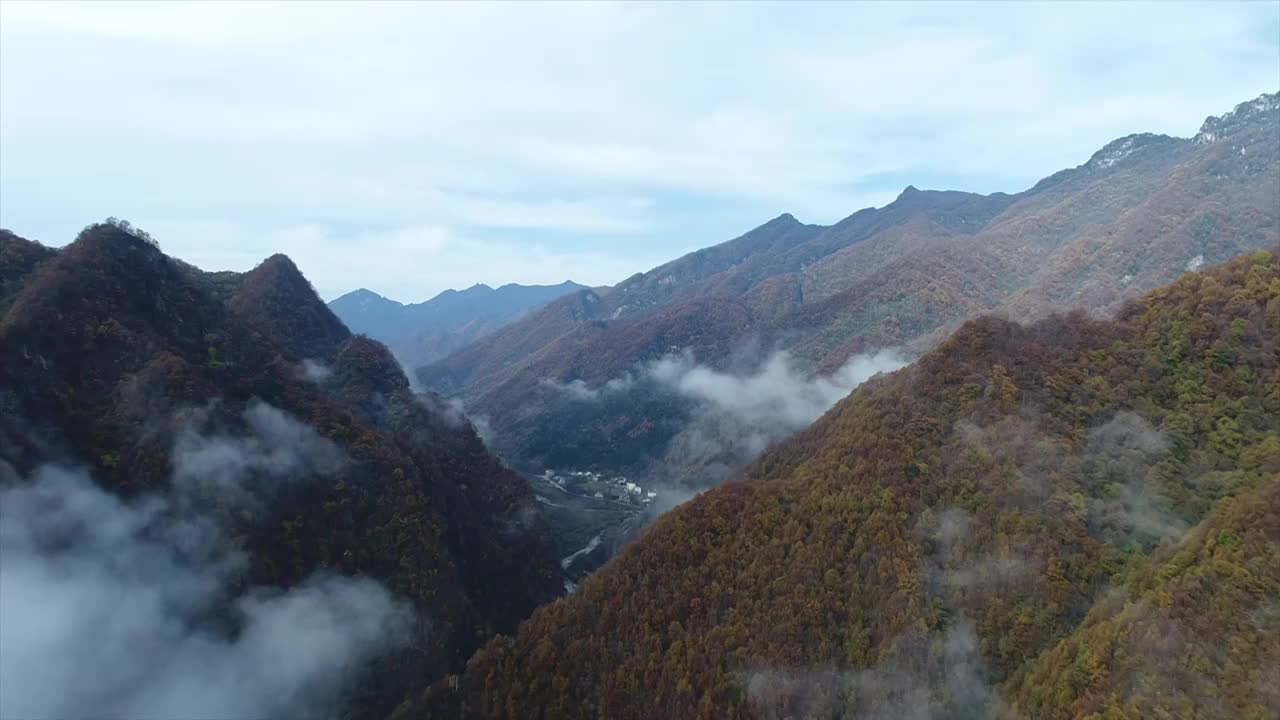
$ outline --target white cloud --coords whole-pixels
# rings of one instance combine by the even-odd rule
[[[691,474],[696,483],[716,482],[755,457],[771,443],[782,439],[810,425],[860,384],[879,373],[895,371],[908,363],[894,350],[882,350],[874,354],[854,356],[832,375],[813,377],[796,366],[787,352],[774,352],[752,373],[723,372],[695,362],[691,354],[671,355],[650,365],[648,373],[651,378],[698,403],[690,422],[669,443],[662,462],[673,473]]]
[[[1204,117],[1280,85],[1275,4],[1059,5],[741,5],[323,3],[135,5],[4,3],[0,13],[0,224],[55,244],[67,241],[79,226],[110,214],[131,218],[179,256],[202,252],[202,242],[158,227],[234,226],[246,232],[221,237],[211,259],[268,255],[291,227],[310,226],[339,239],[423,229],[498,249],[472,253],[504,261],[483,277],[463,277],[469,268],[408,284],[402,276],[344,275],[349,257],[326,248],[294,257],[309,275],[333,276],[342,291],[362,283],[409,300],[425,298],[444,286],[521,279],[495,276],[531,263],[586,282],[613,282],[684,249],[728,239],[785,210],[811,222],[829,222],[892,196],[906,184],[1015,191],[1064,166],[1080,163],[1109,140],[1139,130],[1191,135]]]
[[[884,350],[872,355],[853,356],[835,373],[828,377],[810,377],[795,367],[789,355],[782,351],[770,355],[758,370],[749,374],[727,373],[696,363],[690,354],[669,356],[653,364],[649,372],[661,383],[671,386],[683,395],[706,403],[720,411],[757,426],[782,427],[785,432],[793,432],[808,425],[852,391],[858,385],[880,372],[890,372],[906,365],[906,361],[895,351]]]
[[[253,500],[253,493],[267,488],[266,481],[278,482],[332,476],[346,466],[348,459],[337,445],[314,430],[271,405],[256,400],[247,407],[242,416],[251,433],[244,436],[209,433],[203,425],[208,414],[202,411],[195,412],[191,423],[176,440],[173,459],[173,482],[183,492],[201,484],[215,489],[228,500],[248,504]],[[244,478],[252,472],[259,476],[252,488],[245,488]]]
[[[195,487],[218,488],[219,501],[234,509],[246,508],[281,482],[298,482],[326,474],[343,461],[340,451],[310,428],[268,405],[255,403],[243,414],[250,432],[242,437],[182,435],[175,448],[173,485],[163,493],[125,501],[99,488],[82,472],[54,466],[41,467],[29,480],[0,488],[0,683],[0,717],[77,717],[184,718],[331,717],[370,659],[427,629],[410,608],[373,580],[315,573],[293,588],[246,587],[247,558],[208,508],[207,497],[191,494]]]
[[[850,357],[840,369],[828,376],[815,376],[797,366],[788,353],[780,351],[767,355],[754,370],[743,372],[724,371],[697,362],[691,352],[670,354],[594,387],[579,379],[564,384],[545,378],[542,383],[557,390],[574,403],[597,403],[630,393],[672,392],[691,402],[691,415],[667,445],[654,473],[668,481],[673,478],[692,486],[706,487],[717,483],[758,455],[771,443],[782,439],[811,424],[859,385],[879,373],[895,371],[908,363],[897,351],[885,349],[875,353]]]

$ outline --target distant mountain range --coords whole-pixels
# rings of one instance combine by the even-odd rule
[[[477,284],[465,290],[447,290],[422,303],[404,304],[385,298],[365,288],[350,292],[330,302],[328,307],[354,332],[367,335],[385,343],[410,367],[426,364],[486,335],[529,312],[563,296],[587,288],[570,280],[558,285],[547,286],[508,284],[495,289],[483,284]]]
[[[1280,101],[1269,93],[1207,121],[1193,139],[1139,133],[1112,141],[1078,167],[1059,171],[1021,193],[988,195],[907,188],[886,207],[861,210],[832,226],[805,225],[787,213],[731,241],[689,254],[609,288],[574,292],[416,371],[423,386],[465,399],[469,412],[489,419],[500,455],[527,471],[574,466],[674,480],[698,486],[713,484],[785,431],[757,433],[748,443],[735,443],[724,427],[689,426],[699,411],[681,393],[647,380],[663,359],[686,356],[708,372],[758,376],[776,351],[786,352],[794,369],[810,377],[834,374],[858,355],[890,349],[909,359],[932,347],[966,319],[991,311],[1025,322],[1075,306],[1106,315],[1128,299],[1193,269],[1276,243],[1280,236]]]

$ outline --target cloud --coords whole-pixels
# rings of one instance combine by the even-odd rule
[[[0,715],[7,717],[151,717],[178,718],[302,716],[331,710],[364,661],[397,643],[410,623],[409,611],[372,580],[316,575],[288,592],[256,587],[230,602],[227,614],[220,612],[246,559],[227,548],[219,529],[206,519],[178,517],[168,499],[152,497],[129,504],[96,488],[82,472],[44,466],[28,484],[0,490],[1,565],[0,664]]]
[[[696,403],[693,419],[668,445],[662,464],[672,472],[688,473],[692,468],[696,485],[712,484],[758,455],[768,445],[808,426],[863,382],[878,373],[896,370],[907,363],[896,351],[883,350],[874,354],[853,356],[831,376],[812,377],[797,367],[786,352],[772,353],[753,373],[726,373],[697,363],[689,354],[669,356],[652,364],[646,374],[657,382]]]
[[[696,363],[690,354],[665,357],[650,368],[651,375],[661,383],[671,386],[685,396],[702,401],[724,412],[754,423],[781,424],[795,429],[809,424],[859,384],[879,372],[895,370],[907,364],[894,351],[882,351],[874,355],[856,355],[830,377],[811,378],[795,367],[794,362],[786,352],[771,354],[756,372],[744,375],[722,372]]]
[[[949,508],[938,514],[936,527],[931,530],[930,535],[940,546],[940,551],[944,557],[950,554],[955,546],[968,538],[972,527],[972,516],[965,510],[958,508]]]
[[[678,506],[685,503],[701,494],[702,490],[692,488],[688,486],[661,482],[645,484],[645,490],[656,492],[654,499],[645,509],[649,520],[655,519]]]
[[[1091,430],[1087,442],[1085,468],[1109,483],[1110,492],[1101,498],[1091,501],[1091,510],[1098,524],[1128,532],[1142,539],[1156,541],[1181,537],[1189,528],[1188,524],[1170,510],[1168,501],[1151,475],[1159,460],[1163,458],[1172,445],[1167,437],[1139,415],[1130,411],[1121,411],[1106,423]]]
[[[995,691],[983,659],[972,623],[961,617],[947,627],[926,632],[910,631],[890,642],[875,665],[864,669],[840,669],[833,666],[788,667],[772,665],[755,666],[742,674],[740,679],[754,712],[771,720],[802,717],[855,717],[870,720],[938,720],[949,718],[1011,717],[1010,710]]]
[[[1088,439],[1088,448],[1091,453],[1113,461],[1132,461],[1135,455],[1145,455],[1163,452],[1169,448],[1169,440],[1141,416],[1131,411],[1120,411],[1105,423],[1091,430]]]
[[[250,494],[259,497],[270,491],[271,483],[292,482],[310,478],[334,476],[349,461],[338,446],[312,429],[273,406],[254,400],[241,414],[250,432],[244,435],[211,432],[207,426],[208,411],[196,411],[176,440],[173,455],[173,483],[185,492],[201,487],[212,487],[240,504],[250,502]],[[251,489],[243,481],[250,473],[256,477]]]
[[[585,381],[578,379],[565,383],[557,382],[551,379],[542,379],[541,384],[562,393],[569,398],[576,401],[594,401],[600,399],[603,390],[590,388]]]
[[[953,593],[970,596],[970,602],[982,602],[982,598],[1016,591],[1025,587],[1026,583],[1039,581],[1038,562],[1014,548],[1003,546],[974,556],[965,550],[972,547],[973,516],[964,509],[952,507],[935,514],[927,514],[919,519],[915,534],[933,541],[932,551],[926,555],[924,566],[934,592],[939,592],[941,597],[953,601],[959,597]]]
[[[832,375],[815,377],[798,367],[790,355],[782,350],[768,355],[753,371],[724,371],[698,363],[690,352],[670,354],[595,387],[579,379],[565,383],[544,378],[542,384],[555,390],[572,402],[597,403],[639,392],[666,392],[677,396],[692,404],[692,416],[671,440],[653,471],[660,483],[691,484],[700,488],[715,484],[759,454],[768,445],[808,426],[858,385],[878,373],[896,370],[907,363],[895,350],[883,350],[876,353],[852,357]],[[674,498],[682,493],[665,493]]]
[[[68,241],[89,219],[125,216],[152,232],[169,251],[215,270],[251,267],[300,225],[356,250],[344,254],[322,240],[291,253],[327,297],[363,284],[403,300],[421,300],[448,286],[575,279],[609,284],[689,248],[725,240],[784,210],[823,224],[891,198],[906,184],[1011,191],[1086,159],[1107,141],[1140,130],[1190,135],[1205,116],[1280,85],[1275,59],[1280,12],[1271,4],[1074,5],[1039,7],[812,4],[803,6],[569,4],[532,7],[390,3],[376,5],[192,4],[156,10],[145,4],[3,4],[0,11],[0,224],[53,244]],[[450,250],[419,263],[424,227],[448,237]],[[408,252],[404,262],[376,262],[379,247]],[[467,245],[494,264],[452,261]],[[367,243],[366,234],[398,236],[402,242]]]
[[[319,384],[327,380],[332,374],[332,369],[328,366],[320,361],[308,358],[301,361],[297,369],[297,376],[307,381]]]
[[[995,463],[1001,472],[985,471],[979,481],[1008,501],[1031,507],[1041,504],[1066,483],[1080,483],[1087,492],[1090,530],[1104,535],[1117,534],[1148,543],[1181,536],[1190,526],[1172,510],[1166,488],[1182,484],[1172,479],[1175,474],[1203,471],[1194,467],[1175,469],[1166,464],[1171,446],[1168,438],[1141,416],[1131,411],[1119,411],[1105,422],[1090,429],[1082,447],[1042,429],[1035,409],[1025,407],[1020,415],[1006,417],[981,428],[968,421],[957,422],[954,429],[962,452],[976,454],[974,460],[984,465]]]
[[[946,570],[941,578],[946,587],[964,590],[977,589],[980,594],[989,594],[1006,591],[1015,587],[1022,581],[1029,578],[1033,572],[1032,564],[1020,554],[1007,551],[1001,553],[983,557],[974,562]]]
[[[417,393],[415,398],[418,403],[427,408],[448,425],[455,429],[464,427],[469,424],[486,447],[493,448],[494,432],[487,416],[469,414],[462,398],[446,398],[434,392],[425,391]]]
[[[629,391],[637,384],[637,378],[631,373],[626,373],[620,377],[611,379],[602,385],[593,388],[581,379],[576,379],[566,383],[557,382],[551,379],[542,379],[541,384],[563,394],[572,400],[584,402],[593,402],[609,395]]]
[[[740,677],[754,711],[765,718],[822,717],[854,717],[872,720],[1015,717],[994,688],[973,623],[960,613],[945,612],[952,619],[943,626],[927,628],[915,626],[871,651],[874,662],[870,667],[807,666],[792,667],[767,664],[751,668]],[[935,543],[924,561],[928,573],[942,580],[946,590],[992,583],[991,570],[999,573],[1022,562],[1009,564],[987,559],[959,570],[943,570],[943,566],[960,554],[961,547],[969,541],[973,526],[972,516],[962,509],[952,508],[918,518],[916,534]],[[949,592],[936,597],[946,609],[953,610]],[[1012,571],[1016,577],[1024,570]]]

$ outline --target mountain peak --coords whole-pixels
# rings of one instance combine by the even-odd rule
[[[1220,116],[1209,116],[1194,139],[1197,143],[1205,144],[1214,142],[1256,122],[1264,121],[1273,115],[1280,114],[1280,93],[1265,93],[1252,100],[1241,103],[1232,110]]]
[[[294,274],[301,276],[301,272],[293,261],[287,255],[280,253],[275,253],[267,258],[260,264],[260,268],[271,268],[273,271]]]
[[[404,307],[401,303],[394,301],[366,288],[360,288],[342,295],[328,304],[337,311],[340,307],[347,312],[357,313],[364,312],[372,312],[375,308],[390,307]]]
[[[1170,136],[1151,133],[1137,133],[1125,136],[1112,141],[1096,152],[1085,165],[1091,169],[1104,169],[1112,167],[1135,153],[1151,147],[1180,142],[1184,142]]]
[[[311,300],[308,296],[315,295],[314,289],[293,261],[286,255],[277,253],[270,256],[264,260],[255,268],[244,274],[241,289],[251,289],[255,286],[272,286],[276,292],[285,292],[298,301]]]
[[[239,287],[229,302],[230,307],[256,329],[275,340],[287,354],[297,359],[329,356],[351,334],[323,302],[308,281],[290,258],[282,254],[274,254],[244,275]]]
[[[126,222],[110,219],[105,222],[93,224],[82,230],[70,247],[78,253],[106,253],[112,256],[116,256],[122,253],[141,253],[150,257],[159,257],[161,253],[156,243],[149,236],[135,229]]]
[[[357,300],[371,300],[375,299],[388,300],[385,297],[367,288],[358,288],[339,297],[333,302],[337,302],[344,299]]]

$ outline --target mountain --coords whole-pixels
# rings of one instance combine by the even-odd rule
[[[715,428],[690,428],[690,419],[705,415],[680,387],[651,382],[655,365],[688,355],[704,375],[764,376],[780,351],[786,353],[790,368],[807,379],[841,377],[851,362],[891,349],[907,360],[934,346],[966,320],[990,311],[1027,322],[1072,306],[1105,316],[1128,299],[1193,269],[1280,241],[1280,103],[1273,93],[1245,103],[1220,118],[1209,118],[1194,139],[1139,133],[1111,142],[1078,167],[1062,170],[1020,193],[983,195],[907,188],[886,207],[861,210],[830,227],[803,224],[785,214],[734,240],[684,256],[609,289],[573,293],[417,371],[422,385],[462,398],[473,415],[488,418],[497,451],[515,466],[535,472],[567,465],[701,486],[712,484],[754,455],[764,445],[796,428],[753,428],[750,440],[739,440],[718,420]]]
[[[989,315],[970,321],[911,366],[866,382],[808,429],[768,450],[738,477],[667,513],[573,594],[536,611],[514,637],[497,637],[471,659],[458,682],[440,683],[399,709],[397,717],[577,718],[994,717],[1006,718],[1273,717],[1280,711],[1273,668],[1280,665],[1280,369],[1280,253],[1280,248],[1251,253],[1123,303],[1112,320],[1077,311],[1024,325]]]
[[[586,289],[576,283],[568,281],[554,286],[528,286],[508,284],[495,289],[481,283],[461,291],[450,289],[425,302],[405,305],[385,298],[365,289],[353,291],[331,302],[328,307],[354,332],[368,335],[385,343],[411,367],[428,363],[493,332],[510,322],[564,295]]]
[[[5,311],[27,277],[45,262],[55,256],[55,251],[37,243],[27,241],[6,230],[0,229],[0,312]]]
[[[56,690],[66,704],[43,712],[6,704],[6,712],[81,716],[85,714],[380,717],[421,681],[453,671],[494,632],[513,632],[519,620],[563,590],[549,534],[526,481],[490,456],[470,423],[438,396],[415,394],[386,346],[346,330],[287,257],[273,256],[248,273],[206,273],[163,254],[151,239],[122,222],[88,226],[69,246],[55,251],[7,232],[0,233],[0,488],[13,515],[5,514],[4,568],[37,574],[5,582],[7,609],[23,600],[22,588],[64,597],[65,602],[36,601],[29,613],[52,612],[51,627],[68,627],[68,641],[95,643],[94,654],[58,647],[58,656],[79,658],[67,686]],[[236,706],[203,706],[178,683],[215,682],[219,666],[252,680]],[[123,605],[107,609],[114,622],[76,624],[105,598],[118,596]],[[305,625],[308,637],[259,639],[259,633],[289,633]],[[341,691],[337,706],[298,704]],[[185,658],[207,678],[180,678]],[[297,612],[302,624],[279,624],[283,615]],[[43,567],[62,567],[63,575],[45,576]],[[6,691],[7,702],[22,703],[21,694]],[[136,672],[146,683],[118,678]],[[268,662],[257,647],[277,653]]]

